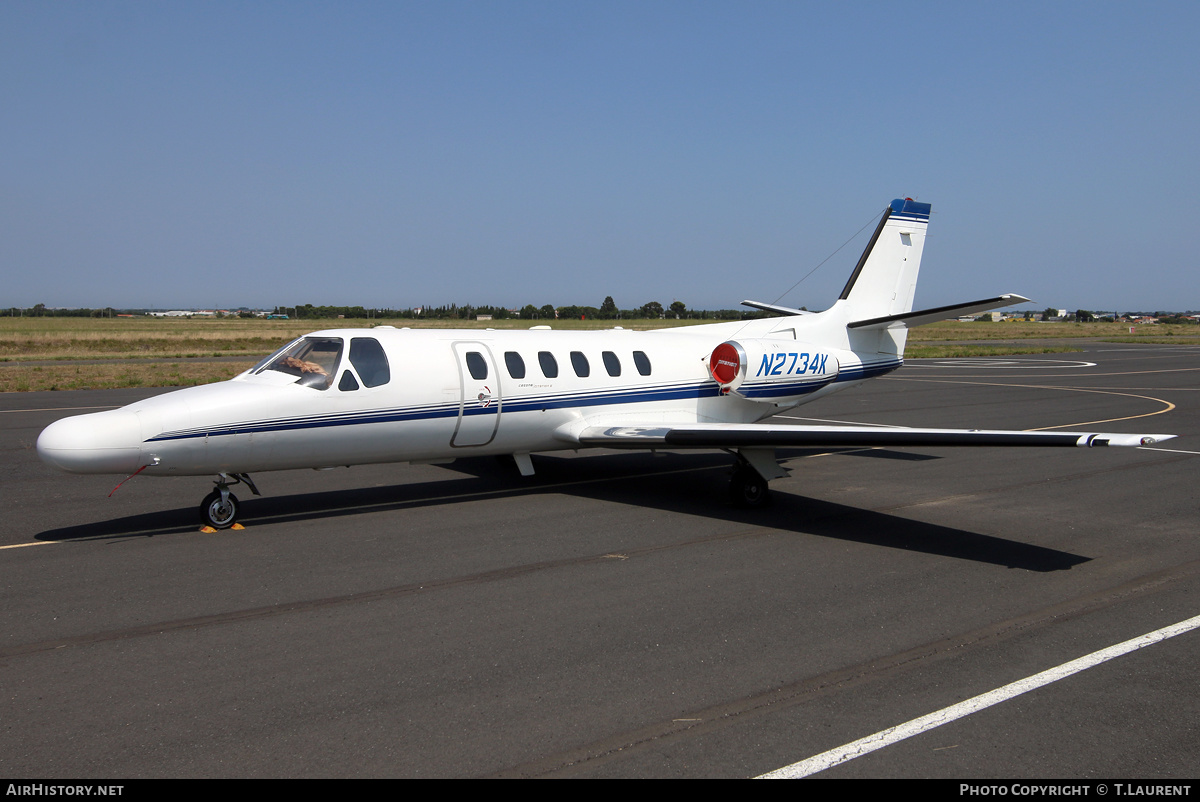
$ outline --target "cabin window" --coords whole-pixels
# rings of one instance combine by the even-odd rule
[[[651,373],[651,364],[647,355],[642,351],[634,351],[633,354],[634,363],[640,375],[648,377]]]
[[[295,383],[321,390],[327,389],[330,385],[341,355],[343,341],[339,338],[304,337],[278,352],[256,372],[261,372],[268,369],[299,377]]]
[[[484,380],[488,378],[488,368],[487,363],[483,356],[478,352],[466,352],[465,358],[468,370],[473,379],[478,380]]]
[[[520,354],[516,352],[505,352],[504,357],[507,369],[510,375],[514,379],[524,379],[526,374],[525,364]]]
[[[603,362],[607,372],[612,377],[619,377],[621,374],[621,365],[619,359],[615,353],[610,351],[603,351],[602,356]]]
[[[539,365],[543,374],[546,378],[556,378],[558,375],[558,367],[557,362],[552,353],[545,351],[540,351],[538,354]]]
[[[337,388],[341,391],[354,391],[359,389],[359,385],[353,374],[348,369],[343,372]]]
[[[352,364],[365,386],[369,388],[386,384],[390,379],[390,367],[385,353],[379,342],[373,338],[362,338],[356,337],[351,339],[351,344],[349,356]]]
[[[581,378],[590,376],[590,366],[586,356],[581,352],[573,350],[570,354],[570,358],[575,374]]]

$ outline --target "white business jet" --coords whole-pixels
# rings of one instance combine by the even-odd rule
[[[900,198],[889,205],[836,304],[819,314],[747,300],[745,304],[780,315],[757,320],[640,332],[619,329],[583,332],[552,331],[541,325],[526,331],[415,330],[387,327],[320,331],[301,337],[227,382],[175,391],[115,410],[64,418],[44,429],[36,446],[43,461],[69,472],[172,476],[216,474],[215,488],[201,503],[201,521],[218,529],[234,525],[240,506],[229,485],[243,482],[258,496],[251,472],[406,461],[437,462],[473,455],[512,455],[523,476],[534,473],[530,453],[586,447],[641,449],[725,449],[737,456],[730,492],[735,503],[754,507],[768,500],[767,481],[786,475],[774,457],[776,447],[951,446],[1141,446],[1173,437],[1165,434],[1067,433],[767,424],[758,421],[901,367],[908,327],[1028,301],[1011,294],[959,305],[911,311],[931,205]]]

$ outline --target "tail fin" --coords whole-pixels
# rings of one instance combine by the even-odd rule
[[[931,205],[906,198],[893,200],[885,210],[874,234],[840,296],[845,306],[850,321],[873,319],[906,313],[912,311],[916,285]]]

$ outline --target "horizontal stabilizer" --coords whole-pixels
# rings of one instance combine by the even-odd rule
[[[1027,298],[1014,294],[1006,294],[992,298],[964,303],[851,322],[847,326],[852,329],[862,329],[885,328],[898,324],[909,328],[945,320],[949,318],[964,316],[1032,301]]]
[[[894,427],[828,426],[750,424],[686,424],[675,426],[592,426],[582,429],[574,438],[582,446],[641,449],[658,448],[831,447],[927,447],[958,446],[1053,447],[1144,446],[1175,438],[1170,434],[1146,434],[933,429]]]
[[[805,315],[816,314],[809,311],[749,300],[743,300],[741,304],[750,307],[787,316]]]

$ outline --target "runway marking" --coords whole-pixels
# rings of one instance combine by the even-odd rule
[[[1041,431],[1071,427],[1091,426],[1097,424],[1142,418],[1166,413],[1175,409],[1176,405],[1171,402],[1154,397],[1114,391],[1077,388],[1043,388],[1047,389],[1058,389],[1079,392],[1088,392],[1111,395],[1117,395],[1153,401],[1164,404],[1165,408],[1154,412],[1122,417],[1044,427],[1025,430],[1028,431]]]
[[[1137,450],[1143,450],[1160,451],[1174,453],[1178,453],[1194,455],[1200,455],[1200,452],[1175,449],[1170,449],[1146,446],[1139,446]]]
[[[652,722],[628,731],[611,734],[593,742],[545,755],[490,776],[497,777],[572,777],[592,770],[596,765],[627,760],[641,753],[652,752],[657,756],[672,745],[698,736],[709,737],[729,726],[776,716],[780,711],[796,709],[855,692],[863,686],[888,681],[897,675],[912,675],[913,670],[934,671],[941,661],[971,654],[976,647],[995,646],[1021,636],[1048,632],[1061,623],[1111,608],[1129,600],[1173,588],[1200,575],[1200,559],[1137,578],[1130,582],[1070,599],[969,631],[951,634],[939,640],[887,655],[870,658],[860,664],[846,665],[736,699],[720,701],[706,707],[681,711],[695,722],[683,725],[677,718]]]
[[[727,469],[727,465],[707,465],[696,467],[618,475],[553,483],[531,488],[527,492],[553,492],[559,489],[599,483]],[[382,509],[386,510],[402,508],[406,506],[454,501],[475,500],[501,496],[512,493],[512,488],[434,496],[428,496],[410,500],[392,501],[377,504],[361,505],[357,509],[363,514]],[[61,539],[18,543],[0,546],[0,550],[52,544],[68,544],[113,539],[123,537],[138,538],[147,536],[137,531],[123,534],[110,533]],[[786,458],[788,462],[798,459],[807,459],[873,450],[881,447],[866,447],[823,452]],[[285,514],[253,519],[254,523],[263,525],[275,523]],[[193,530],[185,529],[174,534],[192,534]]]
[[[1104,649],[929,714],[757,777],[756,779],[792,779],[803,778],[972,714],[1134,651],[1190,631],[1200,627],[1200,614],[1191,618]]]
[[[625,474],[553,483],[527,488],[528,492],[553,492],[559,489],[599,483],[717,470],[728,470],[728,465],[707,465],[661,471],[650,471],[634,474]],[[502,496],[513,493],[515,488],[501,489],[422,497],[412,499],[360,505],[356,508],[363,514],[376,510],[399,509],[403,507],[453,501],[476,500]],[[28,542],[0,546],[0,550],[55,543],[60,544],[78,543],[126,537],[136,538],[145,536],[137,531],[123,534],[111,533],[54,540]],[[290,516],[282,514],[253,519],[254,523],[265,525]],[[177,534],[193,534],[195,530],[184,529]],[[808,458],[828,455],[822,453],[802,456]]]
[[[810,421],[826,423],[845,424],[859,426],[871,426],[887,428],[910,428],[908,427],[898,427],[887,424],[868,423],[864,422],[837,420],[801,417],[778,414],[771,417],[782,418],[803,421]]]
[[[1179,392],[1200,391],[1200,387],[1126,387],[1118,388],[1101,386],[1097,387],[1087,388],[1094,390],[1111,390],[1134,391],[1134,390],[1147,392],[1151,391],[1156,392]],[[1025,385],[1007,385],[1017,387]]]
[[[1021,369],[1064,368],[1076,368],[1095,367],[1098,363],[1075,360],[1025,360],[997,357],[963,357],[961,358],[929,358],[906,360],[905,364],[914,367],[950,368],[961,367],[991,369],[1012,368]]]
[[[86,410],[84,409],[114,409],[119,408],[119,405],[101,405],[97,406],[86,406],[68,407],[46,408],[8,409],[0,410],[0,413],[42,412],[53,411]]]
[[[1176,405],[1171,402],[1156,397],[1109,390],[1044,385],[1012,384],[989,382],[960,381],[955,379],[922,379],[898,377],[892,380],[933,383],[950,383],[964,385],[1038,389],[1090,393],[1129,397],[1157,402],[1164,405],[1163,409],[1152,412],[1129,416],[1027,429],[1022,431],[1041,431],[1071,427],[1079,427],[1111,422],[1137,419],[1166,413],[1175,409]]]
[[[1148,348],[1144,346],[1129,348],[1115,348],[1111,349],[1101,348],[1095,349],[1095,353],[1136,353],[1140,355],[1148,351],[1173,352],[1177,350],[1190,351],[1196,349],[1198,345],[1181,344],[1177,345],[1165,345],[1155,348]],[[1164,358],[1161,356],[1154,358]]]
[[[1200,371],[1200,367],[1194,368],[1178,368],[1155,370],[1113,372],[1109,373],[1069,374],[1054,374],[1044,377],[1049,378],[1069,378],[1074,379],[1119,376]],[[919,381],[922,379],[912,379],[901,376],[880,376],[878,381],[890,381],[899,380]],[[985,375],[976,376],[966,375],[957,378],[993,378]],[[1020,374],[1015,374],[1011,376],[1000,376],[995,378],[1025,378]],[[921,367],[907,361],[904,366]]]

